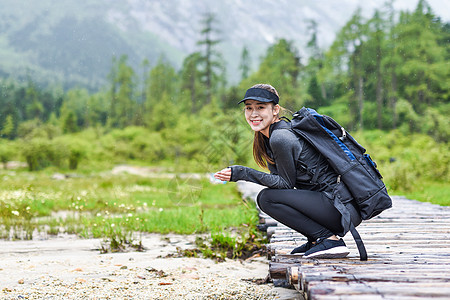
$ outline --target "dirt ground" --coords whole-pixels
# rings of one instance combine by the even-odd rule
[[[61,236],[47,239],[27,241],[0,241],[0,299],[7,299],[215,299],[298,299],[299,295],[292,290],[281,288],[276,288],[271,284],[256,285],[255,280],[264,279],[268,273],[268,260],[264,257],[256,257],[245,261],[229,260],[220,264],[210,259],[166,257],[176,252],[176,247],[193,248],[195,236],[147,234],[143,237],[142,242],[147,251],[141,252],[133,252],[101,254],[98,249],[102,241],[94,239],[80,239],[74,236]]]

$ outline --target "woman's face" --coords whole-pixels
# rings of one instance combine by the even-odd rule
[[[245,116],[248,123],[253,131],[259,131],[268,137],[269,135],[269,129],[271,124],[278,120],[279,106],[277,105],[274,106],[273,103],[268,103],[262,102],[255,100],[245,100]]]

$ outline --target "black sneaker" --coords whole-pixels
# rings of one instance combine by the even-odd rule
[[[318,240],[316,244],[310,249],[305,252],[303,258],[343,258],[347,256],[350,252],[346,245],[342,239],[337,240],[325,239],[321,239],[323,240]]]
[[[293,249],[290,254],[300,255],[304,255],[306,251],[307,251],[313,247],[314,246],[311,241],[310,243],[308,240],[308,242],[300,246]]]

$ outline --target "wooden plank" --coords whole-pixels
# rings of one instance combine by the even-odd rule
[[[287,275],[287,271],[289,267],[291,267],[292,266],[288,264],[274,263],[271,262],[269,265],[269,274],[271,279],[284,279],[288,278]]]
[[[362,237],[369,255],[369,261],[360,262],[355,244],[350,234],[344,238],[351,253],[346,259],[305,259],[298,255],[289,255],[291,250],[307,241],[302,235],[281,224],[266,229],[270,235],[270,243],[267,247],[270,261],[269,273],[275,282],[294,287],[309,299],[421,299],[435,297],[450,298],[450,239],[450,208],[393,197],[393,208],[379,216],[358,226],[358,230]]]
[[[389,282],[371,282],[369,286],[367,283],[354,283],[350,284],[337,282],[321,283],[323,282],[310,282],[307,287],[306,294],[308,295],[308,299],[320,299],[320,295],[327,295],[327,294],[347,296],[348,295],[381,295],[386,298],[389,299],[391,295],[395,295],[419,297],[444,297],[448,299],[450,292],[450,284],[447,282],[419,283],[397,283],[393,284]]]
[[[381,295],[370,294],[368,295],[359,294],[357,295],[344,295],[346,296],[338,295],[322,295],[316,296],[316,295],[312,298],[316,299],[325,300],[381,300],[379,299],[387,300],[385,299],[394,300],[436,300],[440,298],[432,297],[425,297],[421,296],[419,297],[409,296],[393,295],[389,295],[389,299]]]
[[[418,265],[431,265],[435,264],[440,265],[450,265],[450,261],[448,257],[445,256],[433,255],[422,256],[417,258],[413,258],[404,256],[394,258],[388,254],[374,254],[370,256],[368,261],[360,261],[358,256],[351,256],[344,259],[323,259],[319,260],[311,259],[303,259],[301,255],[278,254],[271,258],[271,261],[282,263],[301,264],[305,266],[327,266],[331,267],[336,266],[359,265],[367,267],[380,264],[390,268],[393,265],[407,265],[411,264]]]
[[[448,277],[444,278],[440,275],[440,271],[433,272],[429,272],[426,274],[421,275],[416,273],[408,273],[408,274],[396,272],[387,272],[385,271],[376,273],[362,274],[337,274],[332,272],[304,273],[296,273],[289,268],[286,275],[291,282],[295,283],[299,281],[304,282],[301,284],[305,287],[305,283],[322,281],[320,282],[328,282],[332,281],[343,282],[354,282],[352,281],[361,282],[401,282],[406,283],[423,282],[427,283],[438,282],[449,282]]]

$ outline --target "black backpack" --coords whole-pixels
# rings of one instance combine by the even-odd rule
[[[319,153],[325,157],[331,166],[338,175],[338,181],[342,181],[347,187],[357,204],[363,221],[370,219],[387,209],[392,207],[392,201],[388,194],[384,183],[375,163],[366,152],[366,149],[359,144],[348,132],[333,119],[328,116],[319,114],[313,109],[305,107],[293,114],[291,122],[291,130],[311,144]],[[345,232],[350,230],[357,244],[361,260],[367,260],[367,254],[363,243],[359,235],[350,219],[350,214],[345,205],[339,201],[338,197],[334,197],[334,206],[343,214]]]

